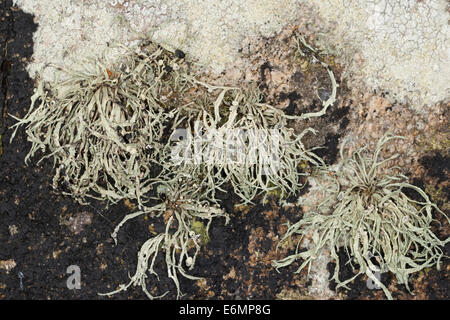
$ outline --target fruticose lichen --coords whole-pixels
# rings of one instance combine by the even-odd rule
[[[157,191],[159,196],[163,196],[167,200],[143,211],[127,215],[117,226],[112,235],[117,245],[117,234],[124,223],[130,219],[146,214],[152,214],[158,217],[163,216],[166,226],[165,233],[161,233],[147,240],[142,246],[139,252],[137,269],[135,274],[127,285],[120,285],[118,290],[101,295],[111,295],[127,289],[132,285],[139,285],[150,299],[155,299],[147,289],[146,283],[147,273],[158,276],[153,267],[158,254],[162,248],[165,252],[165,259],[168,277],[172,279],[176,285],[178,298],[181,294],[177,273],[189,279],[196,280],[200,278],[189,275],[183,266],[192,271],[201,246],[202,237],[208,237],[208,230],[213,218],[218,217],[224,217],[228,220],[228,215],[217,205],[211,206],[209,200],[198,196],[198,190],[189,179],[181,180],[169,183],[164,182],[159,185]],[[206,225],[202,233],[197,233],[199,222],[195,220],[206,221]],[[157,297],[163,297],[166,293]]]
[[[282,242],[294,235],[300,235],[295,254],[273,263],[276,268],[284,267],[299,259],[303,260],[297,272],[310,265],[324,247],[328,247],[336,264],[332,279],[338,284],[336,288],[343,287],[361,274],[365,274],[382,289],[388,298],[392,299],[390,292],[373,273],[380,270],[389,271],[395,275],[399,284],[404,284],[409,291],[408,276],[425,268],[435,266],[439,269],[443,253],[442,248],[450,239],[441,240],[432,232],[433,210],[447,217],[429,198],[423,190],[409,183],[406,176],[395,172],[398,168],[391,167],[382,172],[382,166],[399,155],[383,160],[379,160],[379,155],[384,145],[391,140],[401,138],[387,133],[379,141],[373,153],[364,148],[354,151],[351,157],[347,158],[343,155],[344,143],[341,147],[340,155],[343,160],[336,170],[325,167],[320,169],[317,180],[323,191],[324,199],[313,211],[306,213],[304,217],[293,225],[289,225]],[[340,248],[344,248],[348,255],[350,264],[357,273],[349,279],[339,280],[339,257],[338,252]],[[300,249],[302,238],[312,236],[312,246],[304,251]],[[408,189],[418,194],[423,200],[419,201],[410,198],[404,193]]]
[[[99,59],[86,61],[78,70],[64,70],[69,74],[69,79],[50,88],[41,80],[33,96],[30,109],[26,116],[15,124],[16,129],[12,135],[13,139],[19,126],[25,125],[28,138],[32,143],[32,147],[25,160],[26,162],[40,150],[46,155],[41,159],[52,158],[56,167],[53,185],[55,189],[61,185],[68,190],[62,193],[71,195],[83,203],[89,197],[117,202],[123,199],[136,199],[141,207],[146,202],[145,197],[151,187],[151,178],[156,165],[165,127],[176,112],[170,105],[174,103],[183,104],[179,96],[193,85],[192,81],[178,64],[178,60],[170,53],[155,45],[151,44],[138,53],[132,52],[122,62],[112,66],[107,66]]]

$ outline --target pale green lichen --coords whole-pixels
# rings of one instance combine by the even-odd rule
[[[145,214],[151,214],[157,217],[164,216],[166,223],[166,231],[147,240],[142,246],[138,255],[138,264],[135,274],[126,285],[120,285],[118,290],[103,294],[109,296],[128,289],[131,285],[136,286],[141,286],[143,290],[150,299],[157,298],[148,291],[146,284],[147,272],[158,277],[154,269],[156,258],[161,250],[165,251],[165,259],[168,277],[172,279],[176,286],[178,298],[182,296],[178,279],[178,273],[189,279],[196,280],[201,279],[187,273],[185,268],[192,270],[195,265],[196,258],[199,252],[202,240],[209,238],[208,231],[213,218],[218,217],[225,217],[228,223],[228,215],[216,205],[211,205],[209,201],[198,195],[198,188],[188,179],[167,183],[161,183],[158,187],[158,192],[160,196],[164,194],[167,200],[143,211],[127,215],[117,226],[112,235],[117,244],[118,233],[123,224],[129,220]],[[203,227],[199,233],[199,222]],[[199,221],[205,221],[205,225]],[[163,297],[166,293],[159,297]]]
[[[328,168],[322,169],[317,182],[323,187],[324,200],[311,212],[306,213],[304,217],[293,225],[289,225],[282,241],[294,235],[301,235],[295,254],[273,263],[276,268],[284,267],[299,259],[303,260],[297,272],[310,265],[324,247],[328,247],[336,264],[332,280],[336,280],[337,288],[344,287],[361,274],[366,274],[377,285],[382,288],[388,298],[392,299],[390,292],[373,273],[380,268],[372,260],[377,258],[378,264],[395,275],[399,284],[404,284],[409,291],[408,281],[409,275],[428,267],[435,266],[439,269],[443,253],[442,248],[450,239],[440,240],[433,232],[431,228],[433,221],[432,211],[443,214],[448,221],[447,216],[432,203],[426,193],[416,186],[409,184],[406,176],[394,172],[394,168],[388,168],[388,172],[380,171],[383,165],[397,156],[382,160],[378,159],[383,145],[392,140],[400,138],[387,133],[378,143],[373,154],[362,148],[354,152],[350,158],[345,158],[343,154],[343,143],[340,154],[343,161],[339,168],[331,174]],[[352,278],[343,280],[339,279],[339,259],[338,252],[339,248],[344,248],[348,255],[353,269],[358,271]],[[305,250],[300,250],[301,240],[307,236],[312,236],[312,246]],[[419,201],[413,200],[405,194],[406,188],[416,192],[423,200]]]
[[[204,101],[205,106],[195,109],[191,107],[184,123],[187,129],[188,136],[182,143],[178,142],[166,145],[166,153],[178,156],[178,170],[200,179],[196,181],[211,193],[210,197],[215,198],[215,192],[230,183],[234,191],[246,203],[250,203],[259,195],[267,196],[271,191],[278,190],[281,198],[294,194],[302,188],[301,178],[305,174],[298,165],[306,160],[316,165],[322,161],[305,148],[302,142],[303,136],[308,133],[314,133],[313,129],[307,129],[300,133],[295,133],[293,129],[287,128],[287,117],[282,111],[261,102],[261,94],[257,88],[251,87],[250,89],[228,88],[223,89],[215,101]],[[169,170],[174,170],[174,166],[168,166]]]
[[[45,154],[40,161],[46,158],[53,159],[56,171],[53,181],[53,188],[64,185],[68,190],[62,193],[71,195],[84,204],[85,198],[89,197],[117,202],[123,199],[136,199],[141,207],[146,202],[145,195],[151,188],[151,177],[161,145],[164,129],[177,110],[170,107],[170,97],[187,91],[194,83],[174,56],[156,45],[151,44],[138,53],[130,52],[122,63],[107,67],[99,59],[86,61],[76,70],[65,70],[71,78],[49,89],[41,80],[32,98],[29,113],[14,125],[13,139],[19,126],[25,125],[28,138],[32,143],[31,149],[25,160],[26,162],[40,150]]]

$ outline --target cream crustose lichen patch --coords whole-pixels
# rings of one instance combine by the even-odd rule
[[[350,158],[345,158],[343,154],[344,143],[341,147],[342,165],[335,171],[323,170],[317,179],[323,189],[324,199],[314,211],[306,213],[302,219],[289,227],[282,241],[296,234],[301,235],[295,254],[273,263],[276,268],[284,267],[299,259],[303,261],[297,272],[310,265],[323,247],[329,247],[332,257],[337,263],[332,279],[336,281],[337,288],[345,286],[361,274],[365,274],[382,289],[388,298],[392,299],[391,294],[375,275],[376,270],[383,268],[393,273],[400,284],[405,284],[409,291],[408,280],[410,274],[432,266],[439,268],[443,253],[442,248],[450,239],[440,240],[431,229],[433,210],[444,215],[421,189],[408,183],[407,177],[395,172],[395,168],[388,168],[388,173],[381,172],[380,167],[397,156],[382,160],[378,160],[383,145],[392,140],[400,138],[387,133],[378,143],[373,155],[364,148],[355,151]],[[359,269],[356,275],[343,281],[339,280],[339,259],[338,252],[339,248],[345,248],[354,269]],[[312,234],[313,243],[309,249],[300,252],[300,243],[303,237]],[[408,189],[416,193],[422,200],[413,200],[404,193]]]

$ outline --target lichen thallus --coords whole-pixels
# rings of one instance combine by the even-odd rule
[[[303,260],[297,272],[308,266],[308,272],[313,260],[319,256],[324,247],[328,248],[336,265],[332,278],[337,284],[336,288],[343,287],[360,275],[365,274],[392,300],[392,294],[374,273],[390,271],[395,275],[399,284],[404,284],[410,290],[408,282],[409,275],[429,267],[435,266],[439,269],[441,260],[444,256],[441,247],[445,245],[450,239],[440,240],[433,232],[431,228],[433,220],[432,211],[443,214],[448,222],[448,217],[430,200],[426,193],[416,186],[408,183],[408,178],[398,172],[401,168],[391,167],[381,170],[385,164],[396,158],[398,154],[383,160],[379,160],[382,147],[391,140],[403,138],[387,133],[379,140],[373,153],[364,147],[353,152],[350,157],[345,157],[343,151],[346,143],[342,143],[340,150],[341,163],[329,173],[331,168],[319,168],[314,179],[322,191],[324,200],[294,224],[288,224],[288,229],[280,243],[295,235],[299,236],[295,253],[278,261],[273,262],[273,267],[280,268],[289,265],[299,258]],[[344,280],[339,279],[340,264],[339,251],[341,247],[346,252],[353,270],[358,270],[354,276]],[[304,237],[312,237],[312,243],[306,250],[299,250]],[[423,200],[414,200],[408,197],[408,189]]]

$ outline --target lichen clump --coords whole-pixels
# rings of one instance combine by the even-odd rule
[[[450,239],[440,240],[432,231],[433,216],[432,211],[445,215],[429,198],[421,189],[408,183],[407,177],[396,172],[397,168],[392,167],[382,170],[382,166],[399,155],[383,160],[379,160],[379,155],[384,144],[399,137],[387,133],[378,143],[373,154],[365,148],[358,149],[347,159],[343,154],[344,143],[340,153],[343,160],[339,167],[332,172],[329,168],[321,169],[317,180],[323,191],[324,199],[313,211],[309,212],[300,220],[289,227],[282,241],[294,235],[300,235],[296,253],[273,263],[276,268],[287,266],[297,259],[303,260],[297,272],[308,266],[324,247],[328,247],[336,264],[332,280],[336,280],[337,288],[344,287],[361,274],[365,274],[382,289],[388,298],[392,299],[391,294],[374,273],[381,270],[393,272],[400,284],[404,284],[409,291],[408,281],[409,275],[425,268],[435,266],[439,269],[443,253],[442,248]],[[354,270],[358,270],[352,278],[343,280],[339,279],[339,257],[338,252],[342,247],[347,253]],[[301,251],[300,246],[302,239],[307,236],[312,236],[312,244],[308,249]],[[406,194],[407,190],[416,193],[421,200],[413,200]]]
[[[87,60],[78,70],[66,70],[70,79],[52,86],[41,81],[33,95],[30,109],[26,116],[15,124],[16,129],[25,124],[28,138],[32,143],[31,149],[25,160],[26,162],[40,150],[44,155],[41,160],[47,158],[53,159],[56,171],[53,181],[54,188],[63,187],[63,193],[73,196],[82,203],[86,203],[86,198],[106,199],[112,203],[125,199],[136,199],[141,206],[146,202],[145,196],[151,188],[151,178],[157,168],[158,153],[168,121],[175,115],[170,105],[181,104],[177,96],[189,89],[193,84],[176,57],[152,43],[138,53],[132,52],[120,63],[106,67],[103,61],[96,59]]]
[[[246,203],[250,203],[260,195],[265,199],[273,190],[277,190],[282,198],[296,194],[303,186],[301,177],[307,174],[301,170],[300,163],[306,161],[318,166],[321,160],[303,145],[302,140],[305,134],[315,133],[311,128],[297,134],[293,129],[287,127],[287,118],[282,111],[261,102],[262,96],[257,88],[251,87],[246,90],[238,88],[224,88],[214,101],[203,100],[201,108],[191,108],[185,121],[180,122],[185,129],[182,141],[178,141],[179,132],[175,131],[171,137],[172,143],[166,146],[165,152],[171,155],[179,166],[177,170],[182,171],[192,177],[198,177],[198,184],[202,186],[211,198],[215,198],[215,192],[229,186]]]
[[[112,235],[117,245],[117,235],[122,225],[128,220],[141,215],[150,214],[164,218],[166,228],[165,233],[161,233],[147,240],[142,246],[138,256],[138,264],[135,274],[126,285],[120,285],[118,290],[101,295],[111,295],[127,289],[130,285],[139,286],[151,300],[155,298],[147,289],[146,283],[147,273],[158,276],[153,267],[161,249],[165,250],[165,259],[168,277],[172,279],[176,285],[178,297],[182,295],[180,288],[177,273],[191,280],[201,279],[186,273],[185,266],[191,271],[195,265],[195,261],[203,241],[208,237],[208,230],[213,218],[218,217],[225,217],[228,222],[229,216],[217,205],[213,205],[206,199],[198,196],[195,184],[180,180],[175,183],[161,183],[158,187],[158,196],[165,198],[163,202],[145,210],[128,215],[118,224]],[[199,224],[203,226],[199,231]],[[201,223],[205,221],[206,226]]]

